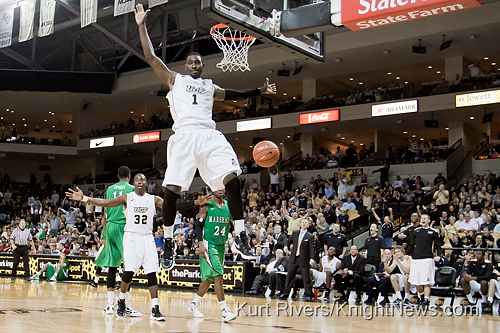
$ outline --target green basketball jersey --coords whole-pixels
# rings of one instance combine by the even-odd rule
[[[70,276],[69,275],[69,267],[70,265],[69,260],[65,259],[64,262],[59,261],[59,264],[64,264],[62,263],[66,264],[66,267],[61,267],[60,271],[60,275],[62,273],[66,277]]]
[[[110,186],[106,191],[105,195],[105,199],[111,199],[121,196],[119,195],[127,194],[134,191],[134,187],[128,183],[124,182],[119,182]],[[120,205],[119,207],[106,208],[106,216],[107,222],[111,222],[115,223],[124,224],[126,223],[126,218],[124,212],[124,206]]]
[[[225,244],[228,239],[228,235],[230,231],[231,216],[227,205],[227,201],[225,199],[222,209],[216,204],[211,199],[207,204],[208,207],[207,216],[205,220],[204,233],[204,239],[210,243],[217,245],[221,245]]]

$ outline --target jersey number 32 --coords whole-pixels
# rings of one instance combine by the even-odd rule
[[[141,215],[137,214],[139,215],[134,215],[134,223],[137,224],[141,224],[139,223],[146,224],[147,224],[147,215]]]

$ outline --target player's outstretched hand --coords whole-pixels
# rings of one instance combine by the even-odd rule
[[[208,254],[203,242],[199,242],[199,255],[200,257],[205,259],[206,261],[208,257]]]
[[[212,200],[212,196],[210,195],[205,195],[207,196],[202,196],[195,200],[195,205],[203,206],[204,205],[208,203],[208,201]]]
[[[266,80],[264,84],[260,89],[261,90],[261,94],[276,94],[276,86],[274,83],[270,84],[269,82],[269,78],[266,78]]]
[[[148,12],[150,12],[150,9],[144,11],[144,8],[142,4],[137,4],[135,9],[134,10],[136,23],[139,25],[142,24],[144,24],[146,20]]]
[[[78,191],[71,190],[73,189],[68,189],[69,192],[66,192],[66,196],[71,200],[74,200],[79,201],[83,200],[83,193],[77,186],[76,189]]]

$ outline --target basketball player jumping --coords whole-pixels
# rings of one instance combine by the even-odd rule
[[[231,215],[229,211],[227,201],[223,199],[224,191],[221,189],[213,192],[213,199],[200,208],[195,225],[195,235],[199,242],[201,283],[196,296],[188,308],[188,311],[198,318],[202,318],[203,314],[199,310],[198,304],[213,282],[214,288],[221,308],[223,321],[228,322],[238,317],[230,311],[227,307],[225,299],[223,286],[224,264],[225,244],[228,240],[228,236],[231,225]]]
[[[150,319],[164,322],[165,318],[159,310],[158,293],[157,273],[159,269],[158,264],[158,258],[155,243],[153,236],[153,217],[155,213],[155,207],[162,207],[163,201],[160,197],[151,195],[146,193],[147,185],[146,177],[140,173],[135,175],[134,180],[135,189],[133,193],[123,194],[111,199],[103,199],[91,198],[84,196],[81,190],[77,187],[77,192],[70,189],[66,194],[69,199],[80,201],[104,207],[118,207],[122,204],[126,210],[126,223],[124,228],[123,245],[123,252],[124,272],[122,278],[121,288],[117,306],[117,316],[124,317],[127,315],[126,306],[126,293],[134,275],[139,269],[142,266],[147,277],[148,283],[148,287],[151,296],[152,308]]]
[[[244,229],[243,210],[240,186],[238,176],[241,172],[237,158],[231,146],[220,132],[215,129],[215,123],[212,119],[212,110],[214,101],[246,99],[263,94],[276,94],[276,86],[267,79],[261,88],[250,90],[239,90],[221,89],[210,80],[201,78],[204,64],[199,53],[190,53],[186,60],[185,69],[190,74],[182,75],[171,70],[156,56],[145,25],[147,14],[150,10],[144,11],[142,4],[137,4],[135,11],[135,18],[138,25],[142,47],[146,58],[156,74],[170,89],[167,96],[174,121],[173,130],[176,133],[169,138],[167,152],[167,168],[163,184],[165,191],[163,207],[163,216],[165,244],[162,265],[165,269],[171,269],[174,264],[173,226],[177,209],[176,203],[181,191],[188,191],[197,168],[203,180],[214,191],[225,189],[227,196],[227,204],[235,225],[236,238],[232,248],[233,252],[241,254],[246,259],[255,258],[248,244]]]

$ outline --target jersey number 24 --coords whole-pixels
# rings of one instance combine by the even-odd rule
[[[214,234],[215,236],[219,236],[219,234],[223,236],[225,236],[226,231],[225,228],[227,227],[223,227],[221,231],[219,226],[215,226],[215,230]]]

